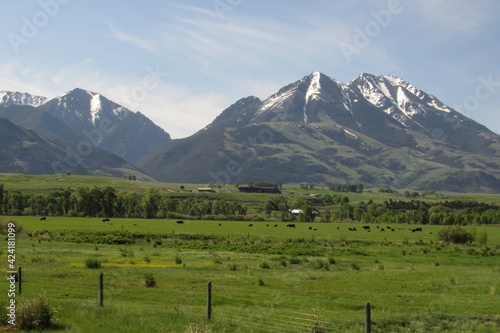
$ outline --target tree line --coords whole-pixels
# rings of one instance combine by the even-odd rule
[[[158,189],[150,188],[143,193],[131,192],[119,192],[111,187],[100,188],[96,187],[91,188],[81,187],[74,189],[69,188],[56,190],[43,194],[28,194],[17,191],[5,191],[3,184],[0,184],[0,215],[20,215],[102,217],[145,218],[177,218],[185,216],[212,218],[226,216],[235,218],[246,215],[247,207],[238,202],[234,201],[201,199],[192,197],[180,198],[172,198],[161,195]]]
[[[365,203],[352,204],[347,196],[341,195],[331,195],[327,194],[320,199],[316,198],[307,200],[299,197],[279,197],[267,201],[264,205],[263,209],[267,217],[272,216],[274,211],[274,217],[282,221],[296,220],[306,222],[318,221],[327,222],[351,220],[366,223],[385,223],[450,225],[463,225],[494,224],[500,222],[500,206],[476,201],[465,201],[461,200],[434,202],[415,200],[408,201],[400,200],[395,201],[391,199],[382,203],[375,203],[371,200]],[[299,209],[303,211],[298,215],[291,215],[292,209]]]
[[[341,220],[348,219],[365,223],[393,223],[416,224],[453,225],[497,224],[500,220],[500,206],[476,201],[462,201],[464,200],[432,202],[417,200],[406,201],[402,200],[395,201],[389,200],[382,203],[375,203],[371,200],[366,203],[362,201],[358,205],[353,205],[348,202],[341,202],[335,206],[330,214],[330,218],[336,220]]]
[[[434,202],[419,200],[391,200],[376,203],[371,200],[367,202],[351,203],[348,196],[341,194],[327,194],[321,197],[307,198],[300,196],[276,196],[266,201],[257,211],[264,214],[247,217],[247,207],[239,201],[218,200],[213,198],[185,197],[174,197],[163,195],[155,188],[149,188],[144,193],[132,192],[120,192],[111,187],[80,187],[75,189],[63,188],[42,194],[36,193],[22,193],[18,191],[6,191],[3,184],[0,184],[0,215],[72,216],[91,217],[159,218],[231,219],[235,220],[252,219],[311,222],[316,221],[326,222],[350,220],[365,223],[388,223],[454,225],[498,224],[500,220],[500,206],[483,202],[459,200]],[[292,214],[292,210],[300,210],[300,213]]]

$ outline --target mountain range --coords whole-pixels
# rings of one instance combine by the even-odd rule
[[[500,136],[441,102],[438,98],[419,89],[402,79],[391,75],[377,76],[365,73],[346,84],[318,72],[313,73],[286,86],[265,100],[252,96],[241,99],[223,111],[213,122],[190,137],[172,140],[168,134],[139,112],[133,112],[109,100],[97,93],[76,89],[50,100],[11,92],[0,92],[1,100],[6,107],[0,108],[0,117],[6,117],[17,124],[59,144],[69,141],[75,147],[86,138],[94,147],[118,156],[137,167],[137,171],[144,173],[159,181],[199,183],[246,183],[254,181],[269,181],[281,183],[362,183],[367,187],[384,187],[463,192],[500,192]],[[81,139],[71,141],[69,133],[79,133]],[[54,128],[53,118],[61,123]]]

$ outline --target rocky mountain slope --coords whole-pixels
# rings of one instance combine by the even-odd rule
[[[8,173],[46,174],[61,173],[88,174],[97,175],[120,176],[135,175],[140,178],[149,178],[144,175],[134,166],[117,156],[98,149],[94,150],[87,155],[79,154],[77,150],[68,145],[62,146],[44,138],[34,132],[16,124],[5,118],[0,117],[0,172]]]

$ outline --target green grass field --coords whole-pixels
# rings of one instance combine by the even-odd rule
[[[32,175],[0,173],[0,184],[5,184],[5,190],[14,190],[29,193],[33,192],[40,193],[66,188],[88,187],[92,188],[96,186],[102,188],[109,186],[114,188],[118,191],[127,191],[142,192],[149,188],[157,188],[164,194],[169,194],[177,196],[210,195],[218,195],[220,199],[237,200],[244,202],[261,202],[275,195],[255,194],[239,194],[234,184],[227,184],[223,187],[214,189],[217,193],[210,194],[197,192],[197,188],[209,186],[206,184],[183,184],[152,182],[136,181],[121,178],[77,175]],[[351,202],[370,201],[379,202],[390,199],[404,199],[404,190],[399,190],[400,194],[386,193],[379,193],[377,189],[367,189],[362,193],[342,193],[329,191],[326,185],[317,185],[311,190],[301,189],[300,184],[283,184],[283,191],[292,192],[299,195],[324,194],[348,196]],[[496,194],[466,193],[452,193],[444,192],[426,196],[425,200],[435,201],[446,200],[475,200],[500,204],[500,196]]]
[[[364,306],[369,301],[372,307],[372,332],[498,332],[500,324],[498,287],[500,283],[500,228],[493,226],[474,226],[476,232],[486,231],[488,235],[487,248],[476,245],[447,245],[437,242],[436,235],[441,226],[422,226],[423,232],[412,232],[407,225],[371,225],[371,232],[364,231],[358,223],[295,223],[297,228],[286,228],[287,223],[263,222],[190,221],[178,224],[173,220],[113,219],[106,223],[97,218],[48,217],[46,222],[36,217],[2,217],[3,222],[13,220],[24,229],[16,235],[16,265],[23,268],[23,293],[15,298],[18,302],[44,294],[57,311],[54,332],[362,332],[364,328]],[[213,284],[212,321],[206,322],[206,286],[209,281]],[[124,236],[134,240],[133,244],[98,244],[106,235]],[[98,276],[104,273],[104,307],[98,307]],[[99,269],[85,268],[86,259],[95,259],[103,264]],[[0,250],[0,259],[7,265],[7,244],[3,240]],[[153,276],[157,286],[149,289],[145,286],[146,273]],[[1,300],[7,302],[7,282],[0,288]],[[84,235],[93,235],[93,242],[87,244]]]

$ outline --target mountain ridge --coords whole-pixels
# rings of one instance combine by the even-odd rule
[[[134,112],[106,98],[102,94],[79,88],[75,88],[51,99],[38,97],[24,93],[24,100],[14,92],[3,91],[5,98],[0,100],[0,105],[6,106],[13,105],[31,105],[52,115],[63,122],[73,130],[85,135],[93,144],[123,158],[132,163],[136,162],[149,151],[159,146],[162,142],[171,140],[170,135],[140,112]],[[15,100],[12,96],[18,96]]]
[[[346,85],[319,72],[313,73],[285,86],[264,100],[251,96],[240,99],[227,108],[202,130],[183,140],[174,140],[139,161],[138,165],[160,181],[203,182],[238,182],[263,181],[328,183],[333,182],[361,182],[369,186],[415,187],[422,189],[437,189],[438,184],[444,189],[471,191],[500,191],[500,172],[500,137],[482,125],[460,114],[430,94],[393,75],[378,76],[362,73]],[[258,140],[264,133],[273,140]],[[207,142],[214,142],[209,148]],[[196,158],[203,163],[195,163]],[[194,147],[206,147],[201,150]]]
[[[445,104],[433,95],[394,75],[376,75],[363,72],[347,84],[316,71],[281,88],[264,100],[251,96],[241,98],[221,112],[211,123],[187,138],[172,140],[168,134],[139,112],[133,112],[95,92],[76,88],[39,105],[36,109],[49,115],[77,134],[72,140],[85,140],[95,147],[104,149],[123,157],[157,180],[170,182],[217,183],[268,181],[287,183],[363,183],[367,187],[412,188],[426,190],[475,191],[500,192],[500,136]],[[32,128],[55,142],[71,141],[61,130],[51,127],[49,118],[41,115],[23,117],[22,113],[0,107],[0,117],[2,112]],[[31,100],[26,96],[24,104]]]
[[[44,103],[47,99],[46,97],[33,95],[26,93],[15,91],[0,90],[0,105],[6,106],[15,105],[21,105],[38,106]]]

